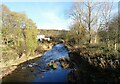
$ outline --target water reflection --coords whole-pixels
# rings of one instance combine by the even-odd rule
[[[68,80],[67,76],[70,71],[70,69],[61,69],[59,68],[55,70],[51,70],[46,72],[41,73],[41,76],[34,78],[33,82],[68,82],[67,78]]]

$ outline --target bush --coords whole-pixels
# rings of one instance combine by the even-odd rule
[[[16,54],[13,50],[12,52],[10,51],[8,52],[3,52],[2,55],[3,62],[6,62],[12,60],[16,60],[18,57],[17,52]]]
[[[35,51],[35,53],[39,54],[43,52],[43,49],[39,46],[38,46]]]

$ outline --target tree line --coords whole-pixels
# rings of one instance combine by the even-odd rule
[[[89,0],[86,2],[75,2],[73,6],[68,12],[69,12],[68,15],[69,17],[72,21],[70,25],[70,30],[66,36],[66,40],[69,42],[76,44],[95,44],[104,45],[109,48],[111,47],[115,49],[116,50],[118,50],[120,41],[119,35],[120,37],[119,24],[119,19],[120,17],[118,13],[116,12],[113,17],[112,14],[112,12],[113,2],[92,2]]]
[[[37,40],[36,42],[36,38],[38,31],[36,25],[32,20],[33,19],[29,19],[26,15],[27,14],[21,13],[20,13],[9,10],[9,8],[3,4],[1,5],[2,9],[2,27],[1,31],[2,41],[2,45],[8,46],[9,47],[17,52],[19,56],[22,56],[23,52],[24,53],[29,56],[29,55],[33,55],[34,53],[34,51],[38,45]]]

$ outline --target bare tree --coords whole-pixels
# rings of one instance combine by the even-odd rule
[[[99,16],[101,12],[102,6],[100,5],[103,5],[99,2],[92,2],[89,0],[86,2],[76,2],[70,14],[71,20],[72,18],[73,22],[77,22],[76,21],[80,23],[82,25],[86,25],[86,27],[88,31],[89,38],[88,42],[91,43],[91,39],[92,35],[91,32],[91,28],[94,28],[96,24],[99,19]]]
[[[109,2],[109,0],[106,1],[108,2],[103,2],[102,16],[103,21],[102,25],[103,24],[106,31],[108,31],[109,26],[111,18],[111,12],[113,4],[113,2]],[[108,48],[109,46],[109,34],[107,32],[106,36],[107,34],[107,39],[106,40]]]

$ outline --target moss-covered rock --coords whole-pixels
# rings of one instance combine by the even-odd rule
[[[63,61],[61,62],[61,66],[65,69],[69,67],[69,64],[67,62]]]
[[[53,69],[57,69],[58,67],[58,66],[55,62],[52,66]]]
[[[51,63],[51,62],[47,65],[53,69],[57,69],[58,67],[59,66],[55,63]]]

